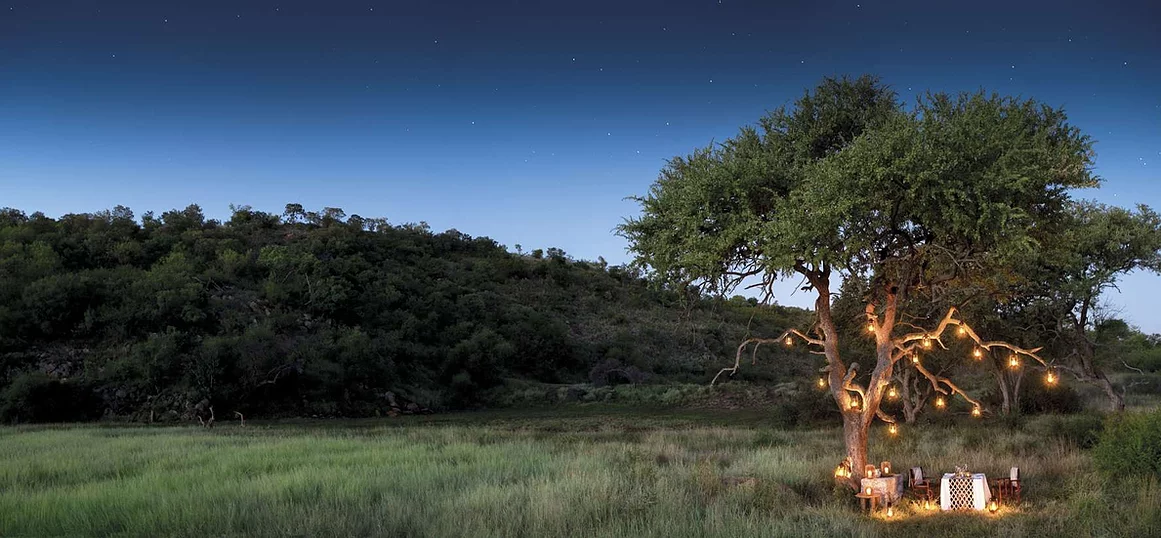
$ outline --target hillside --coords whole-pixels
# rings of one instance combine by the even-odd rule
[[[237,207],[228,221],[207,220],[197,206],[136,218],[127,208],[53,218],[6,208],[0,215],[0,413],[6,421],[62,421],[110,417],[135,420],[188,420],[208,416],[211,405],[217,417],[328,416],[371,416],[424,409],[472,408],[491,404],[510,387],[539,387],[554,383],[629,384],[704,383],[726,362],[748,326],[754,334],[773,335],[789,324],[800,324],[810,313],[799,309],[757,306],[739,298],[726,302],[651,288],[629,268],[569,259],[560,249],[512,254],[492,240],[454,231],[434,233],[424,224],[389,225],[385,219],[367,219],[331,208],[315,214],[293,204],[280,216]],[[751,379],[811,378],[808,355],[781,368],[748,370]]]

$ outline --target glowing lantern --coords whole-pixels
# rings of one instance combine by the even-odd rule
[[[821,377],[820,376],[817,383],[819,388],[825,388],[827,384],[825,378]]]
[[[860,404],[857,398],[853,398],[850,400],[849,407],[852,409],[858,409]]]
[[[840,465],[841,466],[837,466],[834,472],[834,476],[837,478],[840,478],[844,476],[844,471],[842,466]]]
[[[890,424],[888,430],[889,434],[893,435],[897,434],[898,430],[896,425],[894,424]]]
[[[887,395],[889,398],[893,399],[897,397],[897,392],[896,390],[893,386],[889,388]]]
[[[981,348],[975,348],[973,351],[972,355],[974,359],[978,360],[982,358],[983,354],[983,353]]]
[[[912,359],[911,359],[913,364],[919,364],[920,360],[919,356],[917,353],[912,355]]]
[[[980,408],[981,407],[975,406],[971,412],[972,416],[977,418],[981,416],[983,414]]]
[[[961,325],[962,326],[959,326],[957,330],[957,334],[962,337],[966,335],[967,331],[965,327]]]
[[[789,336],[785,338],[784,342],[787,347],[791,347],[793,345],[793,341],[791,337],[789,337]]]
[[[1009,367],[1013,369],[1019,368],[1020,364],[1019,358],[1014,354],[1009,358]]]
[[[992,513],[996,513],[998,510],[998,506],[997,502],[993,500],[993,501],[990,502],[988,506],[988,510]]]
[[[945,407],[946,403],[945,399],[941,396],[936,399],[935,403],[936,407],[941,408],[941,409]]]
[[[868,486],[869,487],[866,487],[864,491],[866,495],[871,495],[872,493],[872,488]]]
[[[925,500],[924,503],[923,508],[926,510],[930,510],[932,509],[932,505],[930,501],[931,500]]]
[[[867,478],[875,478],[875,474],[877,470],[876,466],[872,464],[866,464],[865,467],[865,474]]]
[[[1056,383],[1057,379],[1054,373],[1050,369],[1046,375],[1045,380],[1048,385],[1053,385]]]
[[[867,327],[867,331],[870,333],[874,333],[875,331],[875,327],[873,323],[868,323]]]
[[[889,475],[890,473],[890,462],[888,461],[884,461],[880,463],[881,467],[881,471],[883,475]]]
[[[928,337],[924,337],[923,342],[923,347],[927,349],[933,348],[932,347],[932,338]]]
[[[886,513],[886,517],[890,518],[893,517],[894,513],[893,511],[893,507],[889,506],[887,509]]]

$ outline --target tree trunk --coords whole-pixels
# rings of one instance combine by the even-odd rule
[[[1124,399],[1121,394],[1117,392],[1109,379],[1103,373],[1099,372],[1094,377],[1093,382],[1101,388],[1109,398],[1110,408],[1113,412],[1123,412],[1125,408],[1125,404]]]
[[[854,489],[860,489],[860,480],[864,474],[864,468],[868,460],[867,455],[868,425],[862,418],[860,413],[844,412],[843,417],[844,421],[843,428],[844,441],[847,457],[849,457],[852,464],[852,479]]]
[[[1010,392],[1004,370],[996,369],[995,374],[1002,398],[1001,405],[1001,414],[1006,416],[1010,414],[1012,409]]]

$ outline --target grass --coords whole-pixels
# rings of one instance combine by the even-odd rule
[[[53,426],[0,428],[0,536],[19,536],[561,536],[1161,536],[1161,490],[1155,480],[1113,486],[1096,474],[1088,453],[1031,421],[1017,431],[997,424],[905,429],[899,439],[872,439],[871,458],[891,460],[897,469],[918,465],[939,473],[961,465],[996,476],[1012,465],[1021,465],[1026,482],[1025,503],[991,515],[929,513],[906,502],[892,521],[859,515],[851,492],[834,488],[829,476],[842,451],[837,429],[779,431],[759,412],[646,412],[604,408],[591,410],[479,413],[357,421],[307,421],[221,426],[209,431],[190,427],[97,426]]]

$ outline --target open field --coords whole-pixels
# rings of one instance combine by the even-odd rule
[[[898,439],[872,439],[871,458],[891,460],[898,470],[915,464],[940,473],[960,465],[995,476],[1011,465],[1021,465],[1026,479],[1025,501],[1021,507],[1004,507],[997,516],[940,514],[906,504],[892,521],[858,515],[851,492],[833,489],[830,474],[842,451],[837,429],[776,431],[762,414],[754,412],[639,412],[577,409],[563,411],[472,413],[381,420],[222,425],[210,431],[191,427],[85,426],[0,428],[0,535],[255,536],[781,536],[1161,536],[1161,487],[1154,481],[1109,485],[1093,469],[1089,454],[1070,439],[1071,417],[1030,418],[1018,431],[999,424],[906,428]]]

